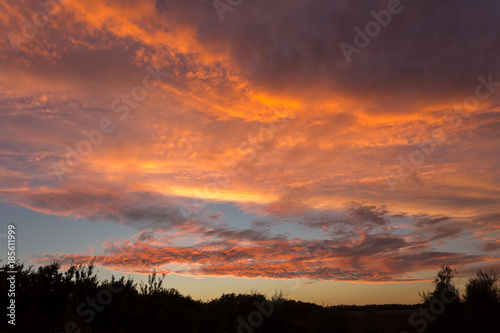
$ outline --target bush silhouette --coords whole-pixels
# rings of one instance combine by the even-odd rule
[[[480,270],[476,274],[476,275],[470,278],[465,288],[464,303],[461,321],[463,329],[469,332],[475,331],[480,332],[497,332],[500,325],[500,283],[497,274],[493,271],[486,273]]]
[[[25,333],[36,332],[62,332],[91,333],[112,332],[127,333],[186,332],[190,333],[269,332],[344,332],[394,331],[396,324],[391,320],[384,319],[384,313],[397,311],[403,314],[402,322],[407,321],[408,313],[416,307],[403,305],[331,306],[324,307],[314,304],[287,299],[283,291],[277,291],[269,297],[254,291],[248,294],[225,293],[219,298],[203,302],[181,294],[177,289],[164,287],[164,276],[159,276],[154,271],[148,278],[148,282],[137,285],[133,280],[124,278],[99,281],[95,272],[94,262],[72,266],[63,272],[60,264],[56,262],[36,269],[18,261],[15,266],[16,274],[16,331]],[[467,284],[463,304],[459,300],[429,326],[428,332],[477,332],[479,327],[482,332],[495,332],[498,326],[499,302],[498,277],[493,273],[484,273],[480,271]],[[444,291],[459,296],[453,280],[456,272],[448,267],[442,266],[434,282],[435,290],[424,293],[423,302],[428,304]],[[6,291],[9,266],[5,265],[0,268],[0,287]],[[0,324],[0,332],[8,332],[11,328],[4,319]],[[0,297],[5,307],[9,299],[5,291]]]
[[[241,321],[248,321],[249,315],[262,316],[262,323],[252,328],[252,332],[350,332],[345,312],[335,308],[326,308],[313,304],[287,300],[282,291],[277,291],[269,298],[260,293],[253,291],[249,294],[223,294],[220,298],[205,302],[193,300],[191,296],[182,295],[177,289],[164,287],[164,276],[158,276],[156,272],[149,275],[147,283],[142,283],[138,286],[130,279],[123,278],[99,281],[95,272],[94,261],[69,267],[65,272],[61,271],[61,265],[57,262],[34,269],[18,261],[14,269],[18,272],[16,276],[16,331],[27,333],[34,332],[74,332],[78,333],[123,332],[137,333],[150,332],[232,332],[245,331],[240,325]],[[5,264],[0,270],[0,288],[7,290],[7,278],[9,267]],[[269,304],[273,304],[271,313],[262,314],[256,304],[265,304],[267,310],[271,309]],[[7,331],[11,328],[5,320],[0,323],[0,331]],[[1,297],[4,305],[8,302],[7,293],[2,293]]]
[[[500,282],[496,273],[492,271],[488,274],[479,270],[476,274],[476,276],[470,278],[465,288],[465,292],[464,299],[465,303],[478,310],[486,310],[494,308],[500,303]]]

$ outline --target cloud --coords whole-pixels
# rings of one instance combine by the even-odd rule
[[[500,249],[500,242],[498,241],[496,242],[495,242],[483,244],[482,249],[483,251],[488,252],[492,252],[499,251]]]
[[[492,78],[491,90],[499,80],[497,3],[459,0],[452,4],[427,1],[402,2],[403,10],[348,64],[339,46],[341,42],[353,43],[355,25],[361,28],[374,17],[369,12],[386,8],[387,1],[360,2],[291,0],[242,2],[221,22],[210,1],[91,1],[69,2],[15,52],[6,34],[19,32],[40,6],[22,1],[6,1],[0,16],[5,33],[0,36],[0,194],[3,201],[47,214],[126,224],[143,232],[136,239],[105,243],[107,253],[98,257],[101,265],[144,272],[152,266],[163,265],[166,271],[192,274],[283,277],[388,280],[447,261],[454,264],[477,262],[486,258],[456,247],[457,239],[489,253],[496,249],[500,195],[496,185],[500,180],[498,90],[456,123],[443,118],[446,111],[475,93],[479,75]],[[68,165],[69,151],[78,151],[89,139],[87,132],[98,128],[102,119],[110,119],[116,128],[64,174],[62,184],[55,178],[54,165]],[[185,214],[186,208],[198,208],[207,197],[216,205],[224,203],[254,217],[251,230],[216,209],[201,209],[201,214]],[[384,175],[404,169],[401,163],[416,154],[426,157],[392,190]],[[133,98],[143,85],[148,66],[169,74],[142,98]],[[158,238],[153,232],[177,231],[185,245],[165,235]],[[439,144],[429,141],[437,128],[443,131],[447,139]],[[65,262],[87,258],[83,253],[55,256]],[[113,106],[116,101],[130,113],[124,120]],[[275,110],[293,113],[289,118]]]
[[[175,235],[158,232],[134,236],[135,240],[124,239],[110,240],[103,243],[105,254],[96,256],[96,263],[109,269],[137,273],[149,272],[154,268],[160,272],[193,275],[226,276],[280,278],[298,278],[323,280],[364,281],[369,282],[406,280],[411,273],[421,269],[434,269],[438,264],[462,265],[485,260],[485,256],[474,256],[457,253],[411,250],[412,245],[400,237],[368,235],[358,244],[351,246],[339,245],[336,241],[292,239],[281,237],[255,237],[255,232],[232,232],[225,229],[216,231],[205,231],[200,243],[189,246],[176,246],[171,242],[180,237],[184,237],[186,230]],[[42,264],[56,260],[66,264],[86,262],[92,257],[87,255],[69,254],[52,255],[48,254],[34,255],[34,262]]]
[[[22,204],[33,210],[49,214],[79,218],[85,218],[92,221],[109,220],[132,226],[138,229],[146,229],[168,227],[184,223],[186,221],[178,207],[180,202],[154,193],[142,192],[128,192],[124,194],[118,191],[102,192],[82,189],[78,190],[69,188],[64,191],[59,190],[47,191],[43,193],[10,192],[6,193],[11,201]]]
[[[347,64],[339,45],[343,41],[354,45],[355,25],[364,30],[365,24],[374,19],[369,12],[387,9],[387,1],[353,3],[346,1],[321,1],[313,3],[304,0],[286,1],[272,2],[254,1],[237,6],[233,11],[226,13],[227,18],[221,23],[213,9],[200,1],[189,5],[173,1],[159,1],[159,7],[164,15],[173,12],[179,15],[179,21],[202,27],[199,33],[200,40],[220,52],[229,51],[231,56],[243,70],[269,89],[285,92],[296,92],[322,95],[328,91],[355,96],[363,95],[373,96],[387,90],[399,92],[389,97],[392,105],[418,105],[417,97],[423,95],[436,99],[467,91],[478,73],[488,73],[499,64],[494,56],[496,47],[494,30],[499,25],[493,14],[498,4],[474,3],[467,1],[458,1],[452,8],[448,4],[423,1],[416,3],[401,3],[403,10],[400,14],[392,16],[391,23],[378,34],[360,54],[354,54],[352,63]],[[381,103],[373,107],[372,113],[396,111],[397,107],[387,111],[388,103]],[[305,81],[309,85],[304,89]]]

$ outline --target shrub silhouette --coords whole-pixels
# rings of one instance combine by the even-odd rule
[[[287,299],[283,291],[277,291],[269,298],[261,293],[253,291],[248,294],[224,294],[219,298],[203,302],[181,294],[177,289],[164,287],[164,276],[159,276],[154,271],[148,278],[148,282],[137,285],[133,280],[122,277],[117,280],[113,275],[110,280],[98,281],[93,260],[86,264],[73,265],[63,272],[60,264],[56,262],[36,269],[18,261],[15,266],[16,274],[16,331],[25,333],[36,332],[62,332],[91,333],[112,332],[127,333],[186,332],[190,333],[269,332],[317,332],[342,333],[395,330],[394,323],[380,316],[382,312],[400,311],[406,317],[402,319],[407,321],[407,312],[416,307],[403,305],[331,306],[324,307],[314,304]],[[428,332],[476,332],[478,327],[484,332],[496,332],[498,321],[498,279],[496,274],[480,272],[467,283],[463,305],[457,300],[458,308],[444,314],[429,328]],[[442,266],[434,282],[435,290],[425,294],[424,303],[439,295],[442,290],[449,290],[453,294],[459,295],[453,281],[455,271],[448,267]],[[4,265],[0,270],[0,288],[7,291],[8,266]],[[4,319],[0,324],[0,332],[7,332],[12,328]],[[372,324],[360,326],[367,317],[362,313],[368,313]],[[0,297],[5,307],[8,300],[6,291]],[[263,312],[256,304],[265,305],[267,310]],[[259,324],[255,325],[255,318],[261,318]],[[252,315],[253,325],[248,327]],[[368,331],[362,327],[368,326]]]
[[[492,271],[488,274],[479,270],[476,274],[476,276],[470,278],[465,288],[465,292],[464,299],[465,303],[477,310],[486,310],[494,308],[500,303],[500,282],[496,273]]]
[[[233,332],[247,332],[239,326],[241,321],[247,321],[250,314],[260,312],[255,304],[273,304],[272,315],[262,315],[262,323],[256,327],[251,327],[252,332],[350,332],[346,312],[335,308],[326,308],[313,304],[287,300],[282,291],[276,291],[269,299],[263,294],[253,291],[249,294],[223,294],[220,298],[205,302],[183,295],[175,288],[167,288],[163,285],[165,277],[153,272],[148,278],[148,282],[138,285],[130,279],[123,278],[99,281],[95,271],[94,261],[69,267],[65,272],[61,271],[61,265],[57,262],[34,269],[18,261],[14,269],[18,272],[16,276],[16,331],[28,333],[33,332],[75,332],[79,333],[122,332],[138,333],[149,332]],[[4,265],[0,270],[0,288],[7,290],[8,265]],[[11,328],[4,319],[0,324],[0,331],[4,332]],[[8,303],[7,292],[0,296],[4,304]],[[120,291],[112,294],[109,290]]]
[[[476,275],[470,278],[465,288],[464,303],[464,307],[461,319],[462,326],[466,331],[489,332],[497,332],[500,325],[500,283],[497,274],[492,270],[489,274],[479,270]]]

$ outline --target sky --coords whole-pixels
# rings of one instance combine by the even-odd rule
[[[494,1],[436,1],[226,0],[157,1],[3,0],[0,5],[0,236],[2,258],[5,262],[7,225],[16,225],[17,258],[36,266],[58,261],[65,267],[94,259],[102,278],[125,275],[142,282],[153,270],[166,275],[166,285],[199,299],[217,298],[223,293],[284,290],[292,299],[324,304],[418,303],[418,292],[431,288],[431,280],[442,264],[457,268],[460,286],[478,269],[500,269],[500,42],[499,4]]]

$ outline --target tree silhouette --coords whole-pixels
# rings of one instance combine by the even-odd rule
[[[460,296],[458,288],[456,287],[455,278],[457,274],[456,270],[448,266],[442,265],[433,281],[434,290],[425,292],[418,294],[422,297],[424,311],[433,314],[427,318],[427,322],[430,332],[440,332],[457,331],[460,327],[457,318],[460,318]]]
[[[500,322],[499,318],[500,312],[500,283],[497,274],[492,270],[489,274],[479,270],[475,276],[471,277],[465,287],[464,304],[463,314],[461,319],[462,325],[467,331],[488,332],[496,332],[500,326]]]
[[[465,290],[464,301],[468,304],[477,309],[489,309],[497,306],[500,301],[500,282],[496,273],[492,269],[489,274],[479,270],[474,277],[471,277],[466,285]]]
[[[455,278],[457,274],[456,270],[448,266],[442,265],[435,278],[433,282],[434,290],[420,293],[419,294],[423,301],[424,305],[428,305],[433,299],[439,299],[443,297],[443,296],[448,299],[452,298],[456,299],[456,303],[460,303],[460,296],[458,288],[456,287]]]
[[[372,332],[411,330],[408,321],[408,311],[415,311],[419,307],[390,304],[361,306],[323,306],[288,299],[280,289],[269,297],[256,291],[245,294],[230,293],[206,302],[182,295],[177,289],[164,287],[164,276],[159,277],[155,271],[148,276],[148,281],[139,285],[124,277],[116,279],[113,275],[110,280],[98,281],[93,260],[85,264],[73,265],[65,271],[61,271],[61,265],[57,262],[35,269],[20,262],[16,262],[16,331],[25,333],[40,332],[66,333],[70,332],[85,333],[118,332],[123,333],[162,332],[213,333],[250,332],[254,333],[281,332],[316,332],[345,333],[354,332],[367,333]],[[440,332],[496,332],[499,326],[499,290],[497,274],[479,271],[467,284],[463,305],[458,301],[446,304],[446,311],[436,316],[436,321],[430,323],[427,333]],[[435,290],[424,293],[424,301],[429,306],[444,294],[449,299],[450,295],[458,296],[458,290],[454,285],[455,270],[442,265],[434,281]],[[7,290],[8,264],[0,268],[0,289]],[[4,319],[0,324],[0,332],[9,332],[11,328]],[[5,305],[9,300],[6,293],[1,293],[0,298]]]

